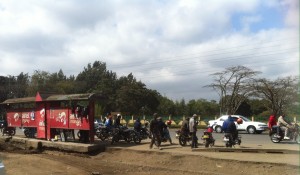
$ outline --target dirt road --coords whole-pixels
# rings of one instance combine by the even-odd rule
[[[44,151],[40,152],[24,150],[20,150],[1,145],[2,149],[0,155],[5,166],[7,175],[78,175],[82,175],[99,174],[104,175],[119,174],[142,175],[146,174],[165,175],[198,174],[208,175],[215,174],[222,174],[220,175],[233,174],[249,175],[251,174],[260,175],[264,174],[281,175],[295,175],[299,173],[299,166],[280,164],[249,162],[242,162],[234,160],[226,160],[211,158],[201,155],[186,155],[181,153],[171,152],[165,152],[158,150],[146,151],[138,151],[125,149],[109,151],[93,155],[80,154],[76,153],[66,153],[55,151]],[[239,154],[242,156],[247,156],[247,154],[237,153],[232,154]]]

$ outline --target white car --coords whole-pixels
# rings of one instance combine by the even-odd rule
[[[5,167],[1,160],[0,161],[0,175],[5,175],[6,174],[5,171]]]
[[[255,133],[259,134],[266,130],[268,127],[269,126],[265,123],[252,121],[245,117],[240,115],[231,115],[232,119],[235,121],[237,128],[238,131],[246,131],[251,134],[255,134]],[[222,131],[222,126],[224,121],[227,120],[228,116],[229,115],[224,115],[219,118],[215,120],[210,120],[209,122],[209,126],[212,126],[214,130],[218,133],[221,133]],[[244,121],[243,122],[242,124],[237,124],[236,121],[239,117],[240,118]]]

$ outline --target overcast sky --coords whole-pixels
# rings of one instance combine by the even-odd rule
[[[139,80],[146,84],[147,88],[154,89],[173,100],[208,99],[218,99],[217,92],[202,87],[211,83],[213,79],[209,75],[215,72],[223,71],[226,67],[242,65],[263,73],[259,76],[272,79],[299,74],[299,0],[168,0],[46,0],[0,0],[0,76],[18,75],[22,72],[31,75],[36,70],[42,70],[51,73],[58,72],[61,68],[66,75],[77,75],[88,64],[98,60],[106,63],[109,70],[116,72],[119,77],[131,73]]]

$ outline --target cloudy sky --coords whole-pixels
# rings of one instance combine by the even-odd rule
[[[203,99],[217,99],[217,92],[202,87],[211,83],[213,79],[209,75],[215,72],[223,71],[227,67],[241,65],[246,66],[254,70],[263,72],[260,76],[272,79],[286,76],[299,74],[299,0],[293,0],[152,0],[39,0],[0,0],[0,76],[17,75],[22,72],[31,75],[36,70],[42,70],[52,73],[61,70],[67,75],[77,75],[88,64],[98,60],[106,63],[109,70],[116,72],[118,76],[127,75],[132,72],[135,77],[145,83],[148,88],[157,90],[163,95],[175,100]]]

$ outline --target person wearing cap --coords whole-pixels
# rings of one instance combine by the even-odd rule
[[[150,131],[152,136],[149,148],[152,149],[153,145],[155,141],[156,139],[157,141],[158,150],[159,148],[160,150],[160,146],[161,142],[159,129],[158,124],[158,119],[157,121],[158,115],[159,114],[155,113],[153,114],[153,118],[150,123]]]
[[[195,118],[196,117],[198,116],[195,114],[190,118],[189,123],[189,128],[190,134],[192,138],[192,141],[191,148],[195,148],[199,147],[197,145],[197,138],[196,134],[197,130],[197,126]]]

